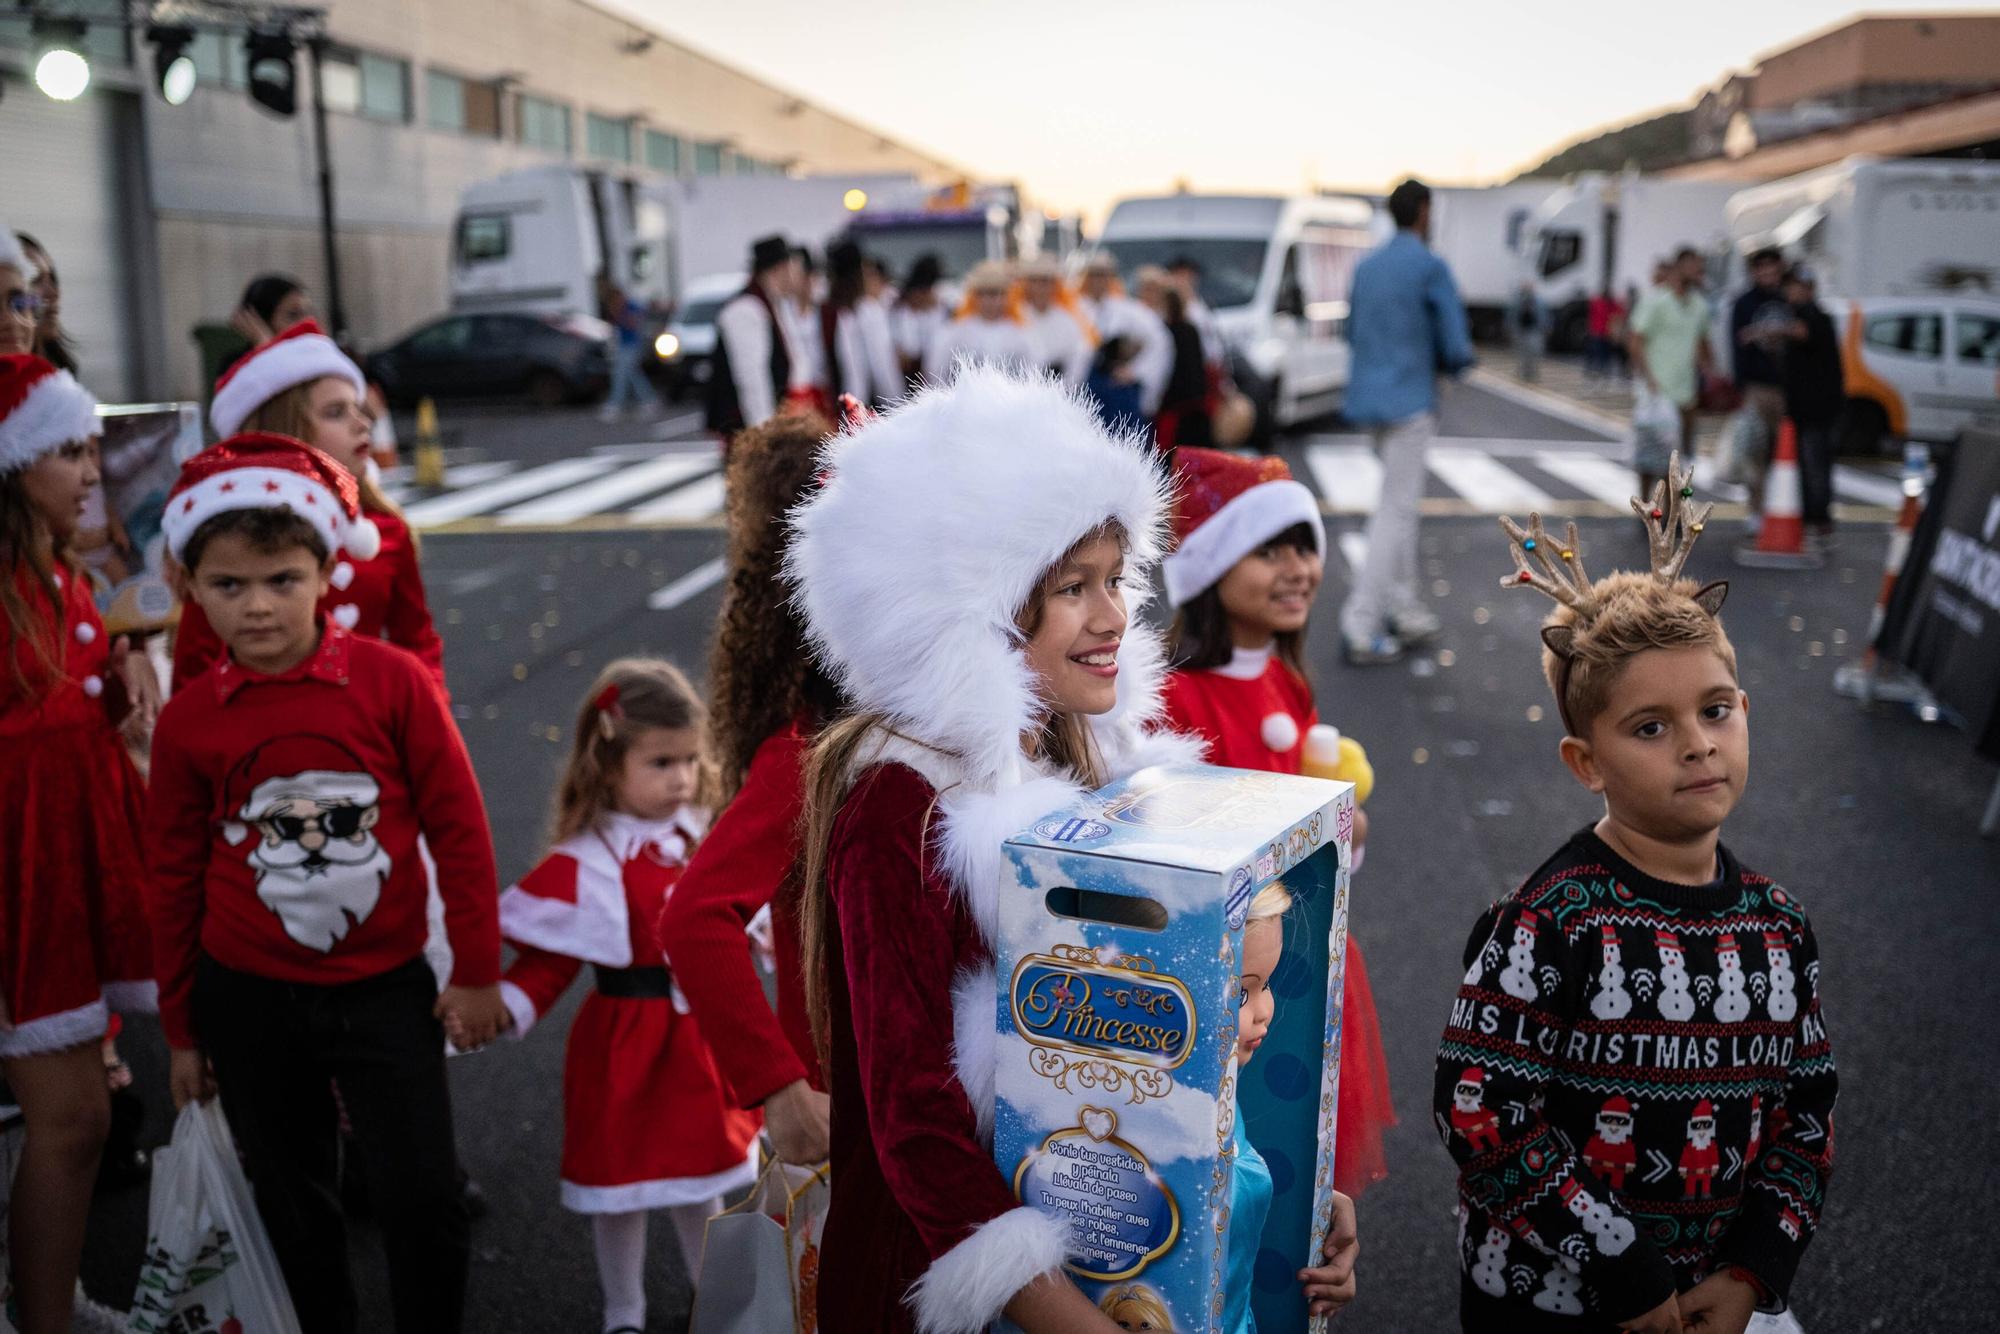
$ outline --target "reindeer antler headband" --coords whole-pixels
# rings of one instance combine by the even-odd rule
[[[1576,730],[1569,713],[1568,692],[1578,633],[1587,629],[1601,610],[1601,590],[1585,573],[1576,524],[1567,522],[1562,543],[1552,543],[1539,514],[1531,512],[1526,530],[1503,514],[1498,520],[1510,539],[1515,573],[1501,580],[1502,588],[1532,587],[1575,613],[1571,623],[1543,627],[1540,637],[1561,663],[1556,693],[1565,726],[1573,736]],[[1679,581],[1695,540],[1700,535],[1713,508],[1711,503],[1693,503],[1692,466],[1682,469],[1679,451],[1673,452],[1665,480],[1655,484],[1650,503],[1635,497],[1628,503],[1647,529],[1652,578],[1670,590]],[[1716,581],[1702,587],[1690,598],[1712,617],[1718,616],[1727,592],[1727,581]]]

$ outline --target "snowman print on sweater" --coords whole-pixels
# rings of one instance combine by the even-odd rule
[[[1543,1277],[1543,1287],[1533,1296],[1533,1306],[1543,1311],[1561,1315],[1583,1315],[1585,1310],[1581,1294],[1582,1283],[1579,1275],[1560,1265],[1547,1271]]]
[[[1625,1018],[1631,1010],[1632,998],[1625,988],[1626,973],[1622,965],[1621,950],[1615,929],[1610,923],[1601,926],[1601,944],[1602,965],[1598,975],[1598,989],[1591,999],[1590,1008],[1594,1017],[1603,1020],[1613,1020]]]
[[[1537,915],[1532,910],[1522,912],[1516,920],[1512,934],[1512,943],[1507,950],[1508,966],[1500,973],[1499,982],[1506,994],[1522,1001],[1533,1002],[1539,998],[1539,988],[1535,979],[1535,961],[1534,954],[1537,932]]]
[[[1660,963],[1659,978],[1660,992],[1657,1003],[1660,1015],[1669,1021],[1683,1022],[1692,1020],[1695,1010],[1695,1002],[1689,989],[1690,977],[1685,964],[1685,954],[1674,932],[1659,929],[1656,933],[1656,948]]]
[[[1636,1229],[1631,1220],[1614,1213],[1609,1204],[1598,1200],[1572,1176],[1562,1184],[1560,1192],[1565,1205],[1603,1255],[1615,1257],[1623,1253],[1636,1240]]]
[[[1795,989],[1795,975],[1792,967],[1790,946],[1781,933],[1767,931],[1764,936],[1768,962],[1769,991],[1766,1001],[1769,1017],[1775,1022],[1789,1022],[1797,1016],[1797,1004]]]
[[[1719,937],[1717,945],[1718,976],[1717,980],[1718,992],[1713,1003],[1714,1012],[1718,1023],[1738,1023],[1748,1017],[1750,1002],[1746,990],[1746,978],[1737,941],[1733,933],[1725,933]]]
[[[1484,1241],[1477,1248],[1475,1261],[1469,1271],[1469,1276],[1476,1287],[1484,1294],[1497,1298],[1506,1296],[1508,1292],[1506,1269],[1508,1243],[1506,1234],[1500,1227],[1488,1225]]]

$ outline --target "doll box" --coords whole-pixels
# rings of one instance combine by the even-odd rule
[[[1330,1207],[1353,802],[1352,784],[1198,765],[1152,767],[1094,794],[1084,808],[1050,815],[1007,842],[999,926],[995,1156],[1022,1201],[1070,1220],[1069,1274],[1106,1310],[1185,1332],[1222,1328],[1235,1115],[1270,1168],[1275,1194],[1254,1264],[1253,1306],[1260,1329],[1301,1331],[1310,1325],[1296,1272],[1319,1252]],[[1243,925],[1252,897],[1277,878],[1293,893],[1280,964],[1271,981],[1277,1008],[1267,1039],[1239,1080],[1235,1054]]]

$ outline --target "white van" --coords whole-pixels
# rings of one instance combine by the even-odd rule
[[[1346,330],[1352,274],[1360,259],[1388,233],[1372,203],[1352,197],[1178,195],[1121,200],[1110,213],[1097,245],[1114,256],[1128,283],[1140,265],[1164,265],[1184,255],[1202,266],[1201,292],[1229,347],[1232,373],[1239,387],[1257,404],[1260,433],[1327,414],[1338,409],[1349,377],[1350,356]]]

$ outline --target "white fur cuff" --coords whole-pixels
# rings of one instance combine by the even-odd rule
[[[516,1039],[523,1038],[535,1026],[538,1016],[534,1003],[518,985],[503,978],[499,984],[502,1000],[512,1019],[508,1035]]]
[[[999,1318],[1007,1303],[1022,1289],[1043,1275],[1059,1269],[1066,1253],[1070,1228],[1068,1222],[1025,1205],[989,1220],[932,1264],[905,1297],[914,1312],[919,1334],[979,1334]]]

